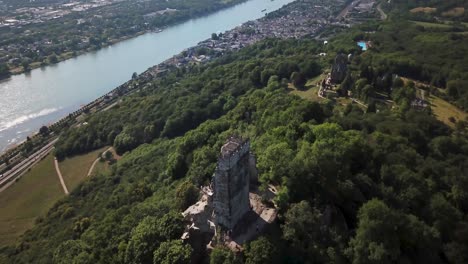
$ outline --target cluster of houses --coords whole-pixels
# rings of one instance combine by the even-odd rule
[[[207,62],[213,58],[223,55],[226,52],[238,50],[267,38],[278,38],[283,39],[294,38],[298,39],[307,36],[315,36],[326,26],[332,24],[334,20],[332,15],[333,11],[329,6],[333,3],[329,3],[325,6],[317,5],[317,0],[304,0],[306,1],[295,2],[283,8],[280,13],[276,12],[268,15],[261,19],[247,22],[235,28],[224,33],[214,34],[212,38],[206,40],[201,42],[196,46],[188,49],[182,53],[152,68],[151,71],[153,75],[158,75],[173,66],[180,67]],[[332,2],[337,6],[341,6],[345,0],[336,0]],[[196,51],[203,49],[205,54],[201,55]]]
[[[73,12],[80,12],[88,10],[88,9],[100,7],[112,4],[112,3],[116,1],[108,0],[94,0],[90,1],[84,1],[82,2],[78,1],[68,2],[64,4],[58,5],[48,5],[33,7],[23,7],[10,11],[8,16],[0,17],[0,27],[5,26],[14,27],[18,27],[30,24],[42,23],[42,22],[54,19],[60,18]]]
[[[11,41],[4,43],[0,48],[0,63],[6,63],[11,67],[15,67],[25,62],[30,63],[34,61],[42,61],[45,57],[55,53],[62,53],[77,50],[82,50],[90,47],[90,43],[89,38],[85,36],[81,37],[65,38],[65,36],[59,36],[53,41],[49,38],[42,37],[32,30],[28,29],[21,33],[30,41],[15,42]],[[9,28],[22,28],[28,25],[43,23],[47,21],[58,19],[70,14],[85,11],[92,8],[106,6],[121,0],[93,0],[91,1],[76,1],[59,4],[30,7],[23,7],[12,10],[8,10],[0,14],[0,30],[2,27]],[[91,22],[95,18],[99,18],[99,14],[93,17],[85,19],[79,18],[75,20],[77,25],[87,22]]]
[[[223,34],[220,34],[218,38],[203,41],[199,45],[213,50],[217,52],[222,52],[230,50],[236,50],[267,38],[278,38],[282,39],[293,38],[301,38],[305,36],[311,36],[315,35],[323,29],[323,27],[330,23],[331,13],[328,7],[315,5],[313,3],[317,1],[302,1],[304,2],[291,4],[285,7],[279,15],[275,13],[268,15],[261,19],[254,21],[250,21]]]

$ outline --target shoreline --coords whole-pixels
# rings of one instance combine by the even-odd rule
[[[165,25],[159,28],[149,29],[142,31],[136,33],[128,36],[123,36],[118,39],[113,39],[96,49],[87,49],[72,51],[67,52],[59,55],[57,54],[58,61],[54,63],[46,62],[38,62],[40,61],[31,62],[28,69],[26,70],[21,66],[13,68],[9,68],[9,75],[5,76],[0,76],[0,81],[3,81],[15,75],[25,74],[33,70],[57,64],[64,61],[75,58],[88,53],[95,52],[100,50],[130,39],[135,38],[142,35],[150,33],[159,33],[165,30],[170,27],[173,27],[191,20],[204,17],[218,12],[244,3],[251,0],[241,0],[236,3],[214,11],[201,14],[196,16],[190,17],[169,25]],[[73,54],[70,56],[66,56],[66,54]],[[61,56],[65,56],[64,58],[60,58]]]
[[[10,78],[16,75],[25,74],[35,69],[38,69],[43,67],[47,67],[53,65],[72,59],[79,57],[79,56],[98,51],[102,49],[107,48],[114,45],[124,41],[138,37],[145,34],[152,33],[158,33],[163,31],[156,32],[153,30],[148,30],[140,32],[130,36],[126,36],[116,40],[113,40],[97,49],[85,50],[73,51],[65,53],[56,57],[58,57],[58,61],[54,63],[44,63],[34,62],[32,63],[38,65],[30,65],[30,68],[28,70],[24,70],[21,66],[16,68],[10,69],[10,75],[4,77],[0,77],[0,81]],[[175,26],[178,24],[174,24],[161,29],[159,30],[163,30],[169,27]],[[72,56],[66,56],[66,54],[70,54],[71,52]],[[64,56],[64,58],[59,58],[59,57]],[[189,20],[183,21],[185,22]]]

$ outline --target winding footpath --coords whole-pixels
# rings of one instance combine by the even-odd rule
[[[63,188],[65,194],[68,195],[69,193],[69,192],[66,186],[60,170],[57,158],[55,156],[54,158],[54,162],[56,171],[59,178],[61,184]]]
[[[99,163],[100,157],[98,157],[92,164],[88,171],[87,176],[88,177],[90,177],[96,164],[97,164],[98,161]],[[111,151],[112,147],[110,147],[104,151],[101,155],[105,154],[107,151]]]

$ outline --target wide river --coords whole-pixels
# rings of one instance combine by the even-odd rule
[[[95,52],[89,53],[49,66],[33,70],[28,73],[14,76],[0,82],[0,153],[12,146],[24,140],[27,136],[36,132],[40,127],[54,122],[104,94],[128,80],[134,72],[140,73],[152,66],[158,64],[205,39],[209,38],[213,32],[223,32],[250,20],[258,19],[264,15],[263,8],[269,13],[294,0],[250,0],[243,3],[200,18],[193,19],[183,23],[170,27],[159,33],[149,33],[118,43]]]

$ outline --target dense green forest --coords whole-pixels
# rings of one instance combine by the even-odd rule
[[[461,39],[447,40],[446,45],[454,45],[451,49],[435,49],[437,29],[424,30],[408,21],[398,18],[386,22],[368,23],[337,36],[326,46],[314,40],[266,40],[220,58],[209,64],[174,70],[163,77],[141,85],[140,91],[126,98],[115,107],[87,118],[88,125],[64,131],[55,149],[59,158],[82,153],[110,144],[124,157],[111,167],[111,172],[87,179],[66,198],[60,201],[44,216],[38,219],[34,228],[24,234],[17,244],[0,249],[0,259],[8,263],[188,263],[194,249],[178,240],[183,230],[181,211],[197,200],[197,187],[208,182],[215,168],[219,148],[228,136],[237,134],[250,139],[257,161],[261,185],[273,184],[280,190],[274,201],[279,209],[278,230],[250,242],[242,254],[236,255],[223,248],[215,248],[205,262],[213,263],[468,263],[468,136],[464,122],[453,130],[434,118],[429,108],[419,112],[408,105],[415,96],[414,83],[405,83],[397,75],[442,86],[450,92],[450,82],[466,78],[466,64],[461,57],[445,53],[458,52],[466,57],[466,34]],[[289,82],[299,83],[296,76],[312,79],[328,68],[337,52],[353,53],[349,63],[350,72],[339,88],[350,92],[369,104],[367,108],[354,104],[342,105],[333,100],[310,101],[291,94]],[[397,107],[372,104],[372,98],[381,93],[387,94]],[[446,93],[447,98],[464,106],[467,92],[464,87],[461,93]],[[354,42],[361,39],[373,41],[373,47],[363,54]],[[322,58],[316,54],[326,51],[329,56]]]
[[[349,85],[356,83],[359,79],[366,78],[366,84],[373,84],[373,88],[365,93],[371,95],[380,92],[391,96],[392,92],[390,79],[396,75],[408,78],[425,84],[421,88],[452,102],[462,109],[468,110],[468,65],[465,60],[468,53],[468,24],[455,24],[421,23],[397,17],[391,21],[383,22],[372,22],[360,27],[356,27],[334,39],[331,43],[336,50],[347,53],[357,53],[356,41],[363,40],[370,41],[370,50],[361,56],[355,58],[351,67],[352,73],[351,79],[345,82],[348,86],[344,89],[350,89]]]

